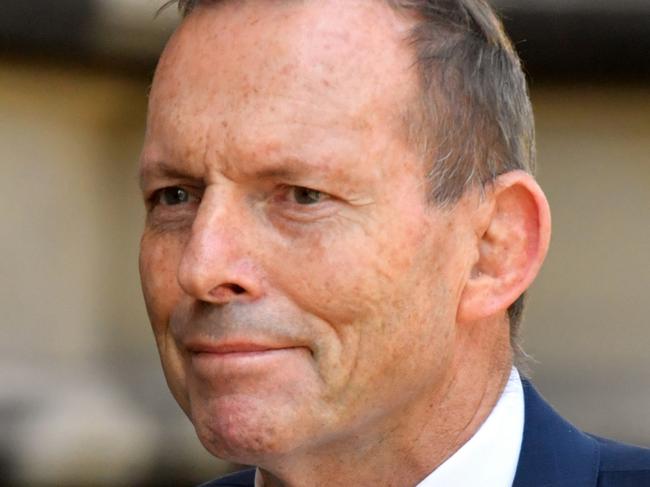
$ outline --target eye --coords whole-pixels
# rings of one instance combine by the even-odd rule
[[[153,199],[153,204],[161,204],[167,206],[173,206],[189,202],[191,198],[190,192],[180,187],[168,187],[160,190],[155,193]]]
[[[319,191],[304,187],[297,186],[290,189],[290,194],[292,198],[297,204],[302,205],[311,205],[316,204],[324,200],[327,196],[326,194]]]

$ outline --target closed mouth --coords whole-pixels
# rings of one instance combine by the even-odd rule
[[[201,343],[189,343],[186,347],[189,352],[194,355],[205,354],[220,355],[243,354],[251,354],[269,352],[299,348],[305,347],[292,346],[272,345],[249,342],[232,342],[230,343],[213,344]]]

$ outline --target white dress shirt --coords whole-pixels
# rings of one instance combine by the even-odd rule
[[[522,383],[517,370],[513,367],[511,374],[499,400],[490,414],[472,438],[415,487],[511,487],[515,476],[523,437],[524,419],[524,399]],[[263,487],[263,479],[258,469],[255,478],[255,487]]]

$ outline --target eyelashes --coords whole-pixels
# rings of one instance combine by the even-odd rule
[[[292,201],[298,205],[310,206],[315,205],[331,198],[329,195],[323,192],[306,187],[298,186],[292,186],[288,188],[288,193]]]
[[[304,186],[288,185],[279,185],[269,193],[260,195],[259,200],[264,202],[263,206],[269,218],[279,223],[284,220],[299,223],[306,223],[315,222],[332,215],[336,210],[336,198],[325,192]],[[190,226],[196,216],[203,197],[203,189],[188,187],[179,185],[164,187],[154,191],[147,199],[148,219],[152,225],[174,224],[183,223],[183,227]]]
[[[160,205],[169,207],[200,202],[200,197],[196,195],[190,190],[180,186],[169,186],[157,190],[149,197],[148,202],[151,207],[159,206]],[[301,206],[311,206],[316,205],[332,198],[325,192],[302,186],[285,186],[283,192],[287,195],[280,195],[280,199],[285,199],[289,202]]]
[[[154,208],[157,206],[165,206],[170,207],[187,204],[200,202],[200,197],[195,194],[190,190],[180,186],[168,186],[155,191],[153,193],[148,199],[148,204],[150,208]]]

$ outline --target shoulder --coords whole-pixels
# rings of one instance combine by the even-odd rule
[[[231,474],[227,476],[203,484],[198,487],[253,487],[255,479],[255,469],[250,469]]]
[[[525,404],[525,420],[521,451],[514,484],[515,487],[546,486],[597,487],[631,487],[650,486],[650,450],[620,443],[584,433],[563,418],[546,402],[529,381],[523,380]]]
[[[600,450],[599,487],[616,486],[631,486],[650,485],[650,449],[640,447],[622,443],[592,435],[588,435],[598,443]]]

